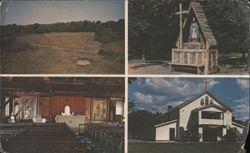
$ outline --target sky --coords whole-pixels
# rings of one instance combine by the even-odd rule
[[[249,87],[249,79],[245,78],[189,78],[138,78],[130,84],[129,83],[128,90],[129,88],[128,94],[129,100],[133,100],[136,104],[136,108],[153,112],[166,112],[168,105],[176,106],[192,98],[197,95],[206,90],[205,83],[206,79],[208,81],[207,88],[211,93],[223,101],[227,105],[234,110],[233,115],[236,119],[243,120],[249,119],[249,92],[250,94]]]
[[[2,24],[20,24],[24,25],[36,23],[44,24],[51,23],[60,22],[77,21],[86,20],[95,21],[99,20],[104,22],[106,21],[115,20],[115,21],[119,19],[124,18],[124,6],[125,8],[124,0],[4,0],[2,6],[1,10],[2,14],[1,19]]]

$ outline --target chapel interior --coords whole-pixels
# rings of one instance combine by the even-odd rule
[[[104,77],[106,78],[98,77],[2,77],[0,80],[1,99],[0,104],[0,152],[21,153],[37,152],[56,153],[124,153],[124,109],[124,78]]]

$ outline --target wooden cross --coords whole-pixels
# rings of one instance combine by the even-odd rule
[[[202,83],[206,84],[205,85],[205,90],[208,91],[208,84],[211,82],[207,79],[204,79]]]
[[[182,49],[183,49],[183,23],[182,14],[185,14],[189,12],[187,11],[182,11],[182,3],[180,3],[179,6],[179,12],[175,13],[179,15],[180,15],[180,30],[179,35],[180,33],[179,38],[179,48]]]

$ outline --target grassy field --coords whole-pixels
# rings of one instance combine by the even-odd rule
[[[119,74],[124,73],[124,42],[121,41],[105,44],[95,41],[95,34],[91,32],[63,32],[59,33],[53,32],[54,33],[32,34],[17,37],[16,41],[4,50],[2,54],[2,73],[19,73],[30,74],[28,73],[37,74],[97,74]],[[18,44],[27,44],[24,49],[16,49]],[[78,62],[80,61],[87,61],[91,64],[85,65],[79,65]]]
[[[207,143],[199,144],[187,144],[167,143],[147,143],[142,142],[138,143],[129,143],[128,146],[128,153],[238,153],[240,149],[241,145],[242,144],[211,144]]]

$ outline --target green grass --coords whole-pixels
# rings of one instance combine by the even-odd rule
[[[2,51],[5,52],[19,52],[23,51],[30,50],[32,49],[31,45],[28,43],[23,43],[15,41],[11,42],[9,45],[2,47]]]
[[[221,54],[219,57],[219,65],[223,66],[227,65],[233,68],[239,68],[246,67],[247,61],[247,55],[246,53],[246,58],[244,59],[242,58],[242,54],[240,53],[232,53],[230,54]]]
[[[229,144],[231,143],[223,144],[219,144],[213,143],[215,144],[210,143],[194,144],[188,143],[184,144],[176,143],[147,143],[142,142],[138,143],[129,143],[128,146],[128,153],[238,153],[239,149],[240,151],[241,144]]]
[[[124,62],[123,55],[122,57],[121,53],[114,52],[110,50],[100,50],[98,54],[103,56],[105,59],[113,61],[117,61]]]

